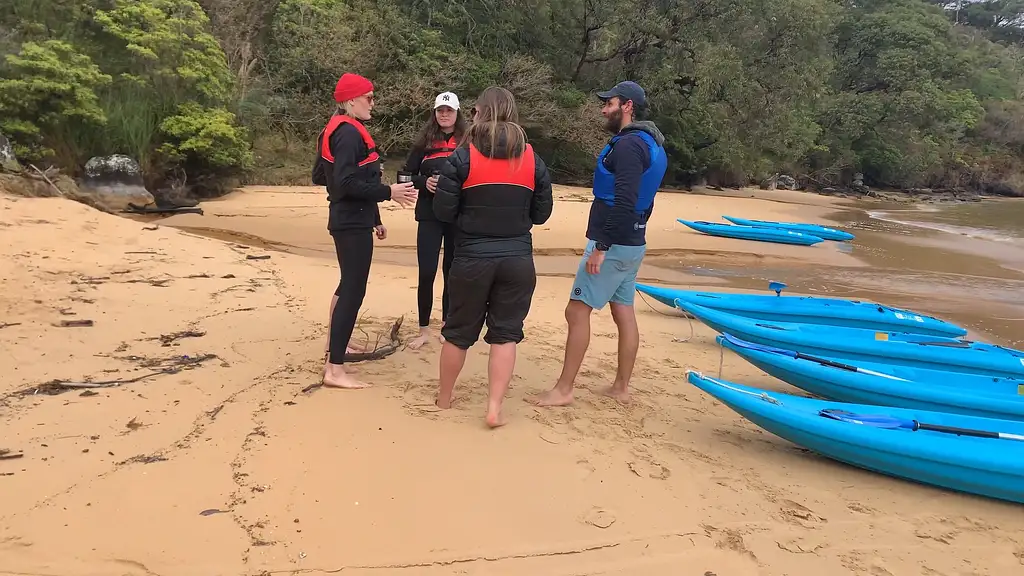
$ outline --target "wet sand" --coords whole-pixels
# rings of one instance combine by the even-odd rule
[[[536,231],[540,279],[506,410],[511,424],[494,432],[485,428],[486,346],[473,347],[450,412],[433,408],[438,346],[401,351],[381,361],[356,365],[359,377],[375,385],[370,390],[300,392],[320,375],[329,295],[338,279],[321,190],[260,188],[203,204],[206,216],[182,215],[151,222],[111,216],[59,199],[0,198],[0,362],[10,370],[0,386],[0,449],[23,457],[0,460],[0,574],[421,574],[554,575],[1013,574],[1024,566],[1024,517],[1019,506],[900,481],[822,459],[761,430],[684,382],[687,367],[772,390],[796,392],[714,345],[712,330],[638,299],[642,341],[634,379],[634,402],[626,407],[593,393],[615,374],[615,331],[607,310],[597,313],[574,407],[537,409],[523,399],[550,386],[560,369],[564,340],[562,311],[583,244],[584,191],[560,188],[553,221]],[[649,282],[728,289],[765,289],[768,278],[786,281],[792,292],[863,296],[960,321],[991,342],[1019,339],[1019,322],[990,320],[993,316],[1024,317],[1009,296],[1024,279],[998,262],[908,241],[831,199],[796,193],[745,191],[728,195],[662,194],[649,235],[651,254],[640,276]],[[404,314],[403,337],[416,333],[414,227],[411,211],[384,211],[391,238],[378,244],[361,326],[371,339]],[[674,222],[676,217],[718,221],[721,214],[768,219],[849,221],[859,236],[851,248],[833,243],[804,248],[705,237]],[[93,320],[92,327],[58,327],[65,320]],[[88,389],[82,382],[136,380]]]

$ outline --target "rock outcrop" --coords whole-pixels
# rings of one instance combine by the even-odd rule
[[[0,132],[0,168],[10,172],[17,172],[21,169],[14,152],[13,147],[7,137]]]
[[[775,174],[760,183],[760,188],[766,190],[784,189],[789,190],[799,190],[802,188],[794,177],[784,174]]]
[[[85,174],[78,184],[81,195],[90,199],[89,203],[101,209],[113,212],[123,211],[128,205],[145,206],[154,202],[154,197],[145,187],[141,170],[137,162],[125,155],[116,154],[111,156],[91,158],[85,165]]]

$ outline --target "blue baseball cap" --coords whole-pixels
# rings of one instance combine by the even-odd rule
[[[646,106],[646,95],[644,89],[638,84],[632,81],[624,81],[617,84],[609,90],[604,92],[599,92],[597,95],[601,100],[606,101],[616,96],[620,98],[624,101],[629,100],[633,102],[636,107],[642,108]]]

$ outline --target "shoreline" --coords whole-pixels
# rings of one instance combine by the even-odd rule
[[[790,286],[787,292],[868,299],[954,318],[976,335],[1008,345],[1024,344],[1024,325],[1018,327],[1013,320],[990,322],[989,317],[1008,319],[1024,317],[1019,301],[1004,296],[1024,287],[1024,271],[988,254],[989,243],[971,244],[936,230],[923,230],[870,218],[870,211],[891,206],[881,201],[854,201],[798,191],[749,189],[721,192],[709,189],[696,193],[669,193],[660,201],[648,233],[648,254],[638,276],[639,282],[708,287],[724,290],[765,290],[769,280],[785,280]],[[325,203],[320,188],[304,187],[247,187],[205,205],[207,216],[183,214],[159,219],[163,225],[229,241],[334,261],[334,250],[326,233],[320,231]],[[846,228],[859,236],[853,243],[827,242],[811,248],[712,237],[694,232],[675,222],[675,216],[720,221],[722,213],[766,219],[816,221]],[[587,189],[556,186],[557,219],[533,231],[538,276],[573,277],[583,248],[584,229],[589,198]],[[415,224],[410,215],[390,206],[381,213],[390,230],[388,240],[375,246],[375,262],[415,268]],[[976,291],[972,300],[963,301],[961,284]]]
[[[485,428],[487,347],[480,342],[471,350],[451,411],[434,409],[438,344],[353,366],[370,390],[302,392],[321,372],[329,297],[339,274],[333,255],[315,255],[328,240],[322,194],[248,193],[204,204],[206,214],[155,219],[112,216],[63,199],[0,198],[0,239],[9,271],[0,278],[0,361],[13,368],[0,386],[0,447],[23,456],[0,462],[0,572],[88,576],[107,574],[393,573],[446,576],[454,571],[509,576],[586,574],[677,576],[681,562],[697,574],[780,576],[784,574],[951,573],[967,568],[1012,573],[1024,551],[1024,521],[1017,506],[897,480],[817,457],[761,430],[684,381],[688,367],[771,391],[795,392],[714,343],[713,330],[637,298],[641,340],[629,407],[595,394],[614,377],[617,342],[608,309],[593,315],[591,343],[573,407],[541,410],[524,399],[551,386],[560,369],[564,343],[564,305],[578,256],[546,256],[506,406],[510,424],[494,432]],[[874,244],[885,232],[860,229],[851,254],[834,247],[776,247],[704,236],[665,224],[649,231],[666,251],[644,275],[731,291],[760,281],[761,267],[806,271],[810,278],[786,279],[792,293],[826,293],[826,276],[885,279],[872,265],[890,247]],[[403,315],[402,338],[414,335],[416,268],[403,261],[410,251],[385,249],[415,231],[411,210],[383,212],[393,238],[378,244],[358,337],[373,338]],[[771,218],[825,218],[836,206],[667,196],[662,215],[727,213]],[[564,219],[537,233],[539,247],[569,251],[580,248],[579,203],[561,201],[554,208]],[[221,226],[307,249],[312,256],[211,238],[173,226],[174,222]],[[117,383],[53,393],[20,394],[53,381]],[[720,254],[718,264],[676,257],[685,248]],[[908,289],[929,289],[929,281],[908,270]],[[60,327],[61,320],[93,320],[92,327]],[[758,267],[741,254],[759,252],[768,258]],[[901,253],[921,266],[921,248]],[[435,281],[435,328],[441,281]],[[916,307],[931,313],[942,300]]]

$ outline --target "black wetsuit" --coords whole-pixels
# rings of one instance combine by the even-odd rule
[[[429,177],[438,173],[456,144],[454,134],[442,134],[443,140],[431,143],[425,148],[412,150],[402,170],[413,174],[413,182],[419,193],[415,208],[415,218],[417,222],[417,242],[418,280],[417,296],[419,323],[420,328],[428,326],[433,306],[433,289],[438,267],[438,263],[443,243],[442,276],[443,280],[442,303],[442,323],[447,317],[449,306],[448,280],[454,253],[454,228],[449,224],[439,221],[434,214],[432,205],[434,194],[427,189],[426,182]]]
[[[336,115],[321,134],[318,144],[318,154],[313,173],[313,182],[325,185],[328,193],[329,205],[328,229],[334,240],[341,276],[338,286],[335,291],[338,301],[331,319],[329,363],[342,364],[366,290],[373,252],[373,228],[381,223],[378,204],[391,198],[390,186],[381,182],[380,160],[372,140],[360,123],[350,120],[338,123]],[[325,138],[328,144],[327,151],[322,148]]]

